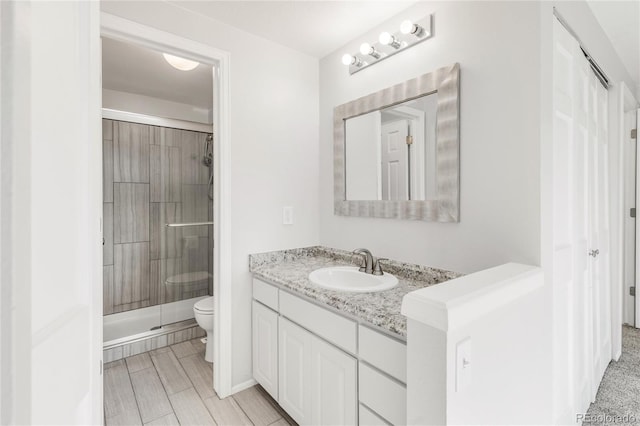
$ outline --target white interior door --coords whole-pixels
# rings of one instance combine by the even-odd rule
[[[590,151],[589,172],[590,247],[591,249],[590,270],[592,314],[592,346],[593,360],[592,400],[594,399],[600,382],[611,358],[611,311],[610,248],[609,188],[608,157],[608,92],[599,82],[593,73],[589,73],[589,147]]]
[[[554,398],[560,407],[573,407],[573,413],[586,413],[611,356],[611,334],[609,260],[609,221],[607,118],[607,91],[598,82],[580,48],[579,44],[557,20],[554,25],[554,69],[553,211],[553,258],[555,370],[556,381]]]
[[[393,122],[382,125],[382,145],[381,149],[382,153],[381,157],[382,163],[382,200],[408,200],[408,175],[407,170],[408,158],[406,140],[408,133],[409,124],[405,119]]]
[[[554,53],[553,182],[553,236],[554,338],[556,350],[554,375],[557,379],[554,398],[560,407],[573,407],[574,414],[581,407],[588,407],[591,385],[590,380],[591,372],[586,357],[589,352],[586,329],[588,314],[588,272],[587,253],[588,247],[587,168],[588,149],[587,104],[585,97],[589,70],[584,68],[579,60],[579,45],[560,23],[556,21],[554,25]]]

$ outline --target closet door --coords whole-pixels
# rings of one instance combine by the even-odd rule
[[[554,342],[556,347],[554,376],[558,377],[554,399],[560,407],[572,407],[575,413],[586,412],[593,400],[603,374],[611,358],[611,318],[610,307],[609,216],[607,118],[607,91],[597,79],[577,42],[559,22],[554,22],[554,74],[553,213]]]
[[[589,170],[590,182],[589,186],[590,236],[590,276],[592,324],[592,361],[593,375],[591,395],[593,401],[600,383],[611,357],[611,324],[610,237],[608,159],[608,92],[591,71],[589,81],[589,145],[590,153]]]
[[[553,185],[553,275],[554,301],[554,345],[556,349],[554,375],[556,379],[554,401],[561,407],[572,407],[572,412],[586,412],[590,402],[592,368],[590,364],[591,352],[590,322],[589,238],[588,184],[589,180],[588,93],[589,69],[585,62],[577,42],[559,22],[554,21],[554,50]]]

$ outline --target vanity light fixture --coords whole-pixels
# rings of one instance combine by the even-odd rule
[[[376,49],[368,43],[363,43],[360,47],[360,53],[363,55],[367,55],[371,56],[376,59],[380,59],[380,53],[376,51]]]
[[[350,74],[353,74],[378,62],[388,58],[393,55],[411,47],[432,37],[432,15],[429,15],[417,21],[406,20],[402,21],[399,26],[399,31],[395,32],[382,32],[379,37],[377,43],[362,43],[358,53],[354,54],[345,54],[342,58],[342,63],[349,68]]]
[[[170,65],[179,70],[184,71],[189,71],[195,69],[200,63],[195,61],[190,60],[180,57],[165,53],[162,54],[164,58]]]

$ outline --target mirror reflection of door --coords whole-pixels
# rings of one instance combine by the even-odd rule
[[[408,167],[409,145],[407,145],[406,140],[409,133],[410,122],[407,120],[399,120],[394,122],[383,124],[382,129],[382,200],[404,200],[408,199],[409,190]]]
[[[375,200],[396,201],[436,199],[436,151],[437,93],[425,96],[365,114],[347,119],[345,123],[345,191],[347,200]]]

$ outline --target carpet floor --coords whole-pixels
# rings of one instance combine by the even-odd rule
[[[595,402],[591,404],[583,425],[640,425],[640,329],[627,326],[623,326],[622,337],[622,354],[618,362],[612,361],[607,368],[597,393]]]

